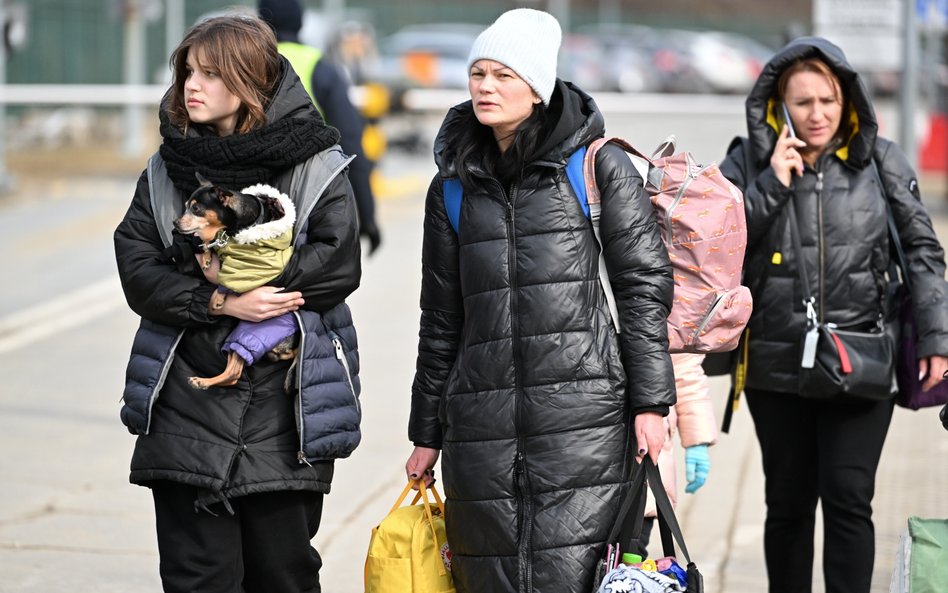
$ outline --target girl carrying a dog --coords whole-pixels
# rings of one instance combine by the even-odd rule
[[[162,145],[139,180],[131,206],[114,234],[118,270],[129,306],[142,318],[129,361],[122,419],[137,439],[131,462],[130,482],[151,488],[154,499],[162,581],[165,591],[253,591],[319,592],[320,556],[309,544],[317,529],[333,472],[333,459],[347,456],[359,442],[358,381],[348,373],[357,369],[354,331],[344,300],[360,282],[360,252],[356,206],[344,171],[348,161],[337,145],[339,132],[324,123],[296,75],[279,53],[272,29],[254,16],[233,15],[206,20],[192,28],[172,55],[173,83],[159,106]],[[220,263],[185,236],[171,232],[171,223],[197,185],[197,171],[216,184],[238,189],[260,183],[274,186],[294,200],[298,213],[293,256],[276,280],[242,294],[228,296],[220,308],[210,307]],[[236,386],[198,391],[187,383],[190,376],[210,376],[221,371],[226,359],[220,346],[239,320],[262,321],[293,311],[308,347],[300,355],[289,395],[283,386],[291,362],[263,360],[245,369]],[[312,411],[311,398],[334,402],[331,420]],[[338,361],[333,347],[321,348],[330,338],[346,352]]]

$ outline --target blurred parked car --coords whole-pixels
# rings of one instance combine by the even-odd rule
[[[773,50],[750,38],[738,34],[713,31],[692,32],[691,54],[697,68],[709,83],[713,91],[724,93],[746,93],[752,87],[763,67],[773,54]]]
[[[652,66],[649,54],[624,35],[604,35],[572,34],[564,37],[559,64],[559,77],[572,81],[585,91],[655,92],[660,90],[658,79]]]
[[[684,93],[745,93],[751,88],[763,65],[773,52],[761,43],[742,35],[715,31],[699,31],[658,28],[641,25],[614,23],[602,23],[581,28],[581,33],[599,40],[606,47],[607,61],[616,72],[614,88],[624,91],[654,91]],[[648,73],[648,82],[638,89],[623,81],[621,72],[628,64],[636,64],[636,70]]]
[[[616,23],[601,23],[580,28],[582,33],[599,40],[605,49],[607,63],[610,69],[611,90],[627,92],[708,92],[707,84],[691,62],[688,52],[688,39],[673,32],[643,25]],[[634,72],[639,72],[638,76],[630,75],[629,64],[634,64]],[[637,77],[644,81],[637,89],[634,83]]]
[[[452,89],[467,88],[467,59],[475,38],[484,29],[483,25],[463,23],[443,23],[437,24],[411,25],[400,30],[379,42],[380,60],[380,71],[390,85],[395,88],[447,88]]]
[[[575,35],[564,35],[558,60],[558,70],[557,74],[559,78],[572,82],[585,91],[592,92],[613,90],[608,83],[606,75],[606,64],[604,48],[593,36]]]
[[[745,93],[750,89],[756,79],[759,68],[755,71],[746,53],[739,48],[736,43],[731,42],[728,37],[721,33],[704,31],[700,32],[684,31],[678,33],[686,44],[686,51],[695,68],[707,85],[710,91],[720,93]]]

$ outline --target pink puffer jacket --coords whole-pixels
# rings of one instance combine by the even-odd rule
[[[717,438],[717,426],[709,391],[708,379],[701,366],[705,355],[684,353],[671,355],[674,368],[677,397],[677,403],[670,410],[665,422],[668,433],[658,463],[665,489],[673,505],[677,502],[676,468],[674,447],[676,433],[682,447],[687,447],[703,443],[714,444]],[[645,515],[649,517],[655,517],[655,504],[649,492]]]

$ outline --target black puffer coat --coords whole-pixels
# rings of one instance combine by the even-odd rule
[[[754,291],[755,307],[750,322],[749,360],[747,382],[749,388],[796,393],[801,340],[807,319],[785,209],[795,207],[810,285],[816,300],[817,313],[823,320],[844,327],[870,327],[892,300],[886,298],[887,286],[886,274],[891,256],[885,201],[887,195],[909,264],[915,315],[920,329],[919,356],[948,355],[948,289],[945,282],[944,254],[920,199],[916,175],[898,146],[877,136],[877,123],[866,87],[837,47],[820,38],[802,38],[787,46],[766,65],[746,103],[749,142],[734,146],[721,166],[722,172],[744,190],[749,235],[745,282]],[[832,153],[823,154],[812,167],[807,165],[801,178],[794,175],[790,189],[781,184],[769,164],[778,132],[771,109],[776,102],[776,85],[781,73],[797,59],[817,56],[829,65],[839,78],[849,100],[842,117],[858,122],[849,143]],[[886,190],[879,187],[870,163],[874,157]],[[781,253],[780,263],[774,263],[775,252]]]
[[[187,384],[190,376],[212,377],[222,371],[227,360],[220,347],[239,320],[224,316],[208,316],[208,302],[215,287],[205,279],[190,250],[188,241],[175,234],[175,250],[165,251],[153,214],[147,176],[143,173],[128,211],[115,232],[114,241],[119,272],[128,305],[145,320],[184,331],[170,364],[163,386],[150,411],[150,431],[138,437],[131,463],[131,482],[144,485],[165,479],[195,486],[204,491],[197,502],[204,505],[252,493],[282,490],[329,491],[333,470],[332,460],[306,464],[297,458],[301,447],[292,395],[283,390],[289,361],[271,362],[264,359],[246,368],[237,385],[200,391]],[[298,246],[283,272],[269,284],[303,292],[306,310],[322,313],[340,304],[359,284],[361,271],[356,206],[346,177],[339,173],[330,183],[306,218],[305,244]],[[241,143],[242,156],[231,163],[237,176],[257,171],[256,183],[272,183],[293,166],[317,157],[312,151],[331,147],[312,146],[297,153],[290,146],[280,155],[285,165],[269,165],[258,157],[273,146],[251,134],[227,136],[219,141]],[[326,127],[295,74],[287,66],[280,87],[268,107],[266,131],[272,124],[290,118],[317,120],[316,128]],[[179,212],[189,191],[179,186],[162,199],[177,201]],[[166,140],[182,138],[179,131],[167,125],[161,127]],[[193,128],[188,137],[199,137]]]
[[[631,467],[630,417],[639,410],[666,411],[674,402],[674,383],[667,347],[666,320],[672,297],[672,271],[643,182],[621,150],[611,145],[601,151],[596,168],[603,204],[601,231],[623,331],[618,340],[598,277],[598,251],[591,227],[565,175],[566,160],[578,148],[603,135],[603,119],[591,98],[566,83],[559,82],[552,103],[547,148],[525,166],[521,179],[506,192],[501,183],[477,165],[468,163],[477,183],[464,189],[458,234],[451,226],[443,204],[442,181],[457,174],[444,155],[452,148],[449,129],[472,110],[470,101],[450,111],[434,148],[439,170],[427,195],[423,253],[422,314],[417,372],[413,388],[410,437],[415,444],[440,448],[447,498],[447,530],[454,561],[453,573],[459,592],[586,593],[591,587],[591,573],[615,516]]]

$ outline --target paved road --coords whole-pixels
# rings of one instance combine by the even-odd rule
[[[17,193],[0,199],[0,247],[5,254],[3,275],[11,285],[0,291],[0,481],[0,593],[144,593],[160,591],[149,491],[127,484],[128,459],[134,441],[117,420],[125,362],[137,321],[124,304],[114,269],[110,233],[125,211],[136,178],[131,174],[108,177],[21,179]],[[316,545],[324,556],[323,582],[326,593],[360,593],[362,566],[370,529],[387,511],[402,486],[402,466],[410,448],[405,432],[417,330],[423,193],[433,169],[427,155],[408,157],[392,154],[385,166],[385,196],[378,207],[386,242],[376,256],[365,260],[363,285],[350,301],[360,330],[363,362],[364,441],[352,458],[340,462]],[[758,454],[749,415],[743,407],[736,416],[732,430],[712,451],[713,468],[707,485],[695,496],[685,495],[679,511],[686,537],[711,593],[757,593],[764,590],[762,551],[763,488]],[[908,516],[948,517],[947,435],[938,424],[935,409],[912,413],[898,409],[882,462],[876,500],[877,562],[873,592],[887,591],[896,542]],[[661,139],[660,126],[614,117],[615,132],[631,138],[638,127],[647,146]],[[741,130],[741,117],[719,116],[713,134],[726,137]],[[711,134],[694,134],[700,158],[713,159],[718,148],[706,140]],[[720,413],[727,386],[715,379],[713,396]],[[941,215],[937,221],[942,240],[948,240],[948,219]],[[422,123],[426,135],[433,134],[429,124]]]

